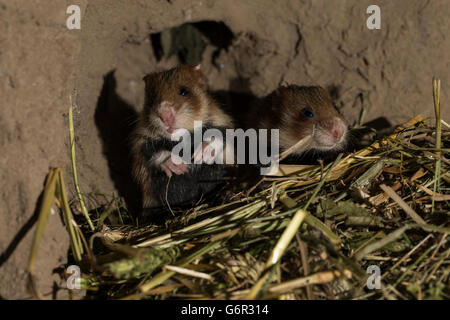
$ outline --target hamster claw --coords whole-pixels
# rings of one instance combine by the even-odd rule
[[[165,172],[168,177],[171,177],[173,173],[177,175],[185,174],[188,170],[188,165],[182,161],[180,160],[178,164],[176,164],[173,162],[171,157],[170,157],[162,163],[161,164],[161,169]]]

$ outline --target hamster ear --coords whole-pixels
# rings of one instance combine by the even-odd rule
[[[278,94],[285,93],[283,92],[288,92],[289,90],[287,86],[282,85],[276,89],[275,92]]]
[[[195,74],[199,74],[203,76],[203,70],[201,69],[201,65],[199,64],[196,65],[191,67],[194,73]]]
[[[192,67],[194,72],[194,76],[198,79],[199,84],[206,90],[207,86],[207,80],[205,75],[201,69],[201,65],[199,64],[197,65]]]
[[[333,100],[331,95],[329,91],[329,90],[326,89],[320,86],[314,86],[316,87],[312,87],[317,93],[318,96],[323,98],[329,101],[330,103]]]

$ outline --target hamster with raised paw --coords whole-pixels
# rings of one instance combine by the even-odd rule
[[[191,151],[194,155],[191,164],[181,161],[172,155],[172,150],[180,142],[171,140],[172,136],[182,129],[187,130],[193,137],[194,129],[194,121],[202,121],[202,134],[207,129],[216,129],[220,131],[225,139],[225,129],[233,126],[232,120],[218,105],[207,92],[206,79],[199,66],[187,66],[183,65],[166,71],[150,74],[144,77],[145,85],[145,103],[132,138],[133,176],[140,187],[142,198],[142,215],[160,220],[161,210],[157,209],[168,205],[172,207],[195,202],[212,190],[219,184],[224,172],[224,164],[212,164],[218,155],[211,147],[211,142],[202,142],[196,146],[192,145]]]

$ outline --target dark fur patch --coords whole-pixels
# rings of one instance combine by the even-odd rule
[[[172,207],[193,204],[222,184],[223,177],[225,173],[225,165],[221,164],[190,164],[188,172],[182,175],[174,175],[169,179],[164,172],[156,168],[147,168],[151,171],[152,181],[152,195],[163,207],[168,204]],[[172,141],[165,139],[147,139],[141,148],[142,155],[148,161],[157,153],[164,150],[171,151],[174,146],[180,142]],[[224,139],[226,129],[222,127],[216,127],[208,125],[202,128],[202,135],[208,129],[217,129],[222,132]],[[191,153],[192,155],[197,146],[194,145],[193,133],[191,133]],[[147,165],[150,166],[150,161]]]

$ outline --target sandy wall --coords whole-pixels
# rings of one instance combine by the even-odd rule
[[[225,51],[209,45],[203,54],[202,65],[213,91],[235,92],[263,96],[283,83],[318,84],[333,90],[338,105],[350,123],[356,122],[363,107],[367,109],[366,121],[383,117],[393,125],[401,123],[419,113],[429,116],[433,115],[431,83],[432,75],[442,79],[442,103],[444,118],[450,122],[448,96],[450,57],[449,27],[450,2],[446,0],[423,1],[419,0],[374,1],[359,0],[271,1],[265,0],[243,1],[184,0],[158,1],[131,0],[61,1],[0,0],[0,174],[0,296],[6,298],[25,298],[25,271],[36,219],[35,208],[49,167],[63,167],[69,187],[72,191],[68,143],[68,95],[74,94],[79,180],[84,192],[118,193],[130,197],[126,135],[143,102],[143,74],[177,65],[177,58],[157,61],[149,35],[185,23],[204,21],[221,21],[233,32],[233,39]],[[67,260],[68,240],[59,215],[51,216],[38,256],[37,269],[40,289],[51,299],[53,282],[61,286],[59,276],[53,273],[54,268]],[[368,30],[366,26],[366,7],[376,3],[381,7],[382,26],[380,30]],[[81,30],[67,30],[66,25],[68,4],[78,4],[82,10]]]

